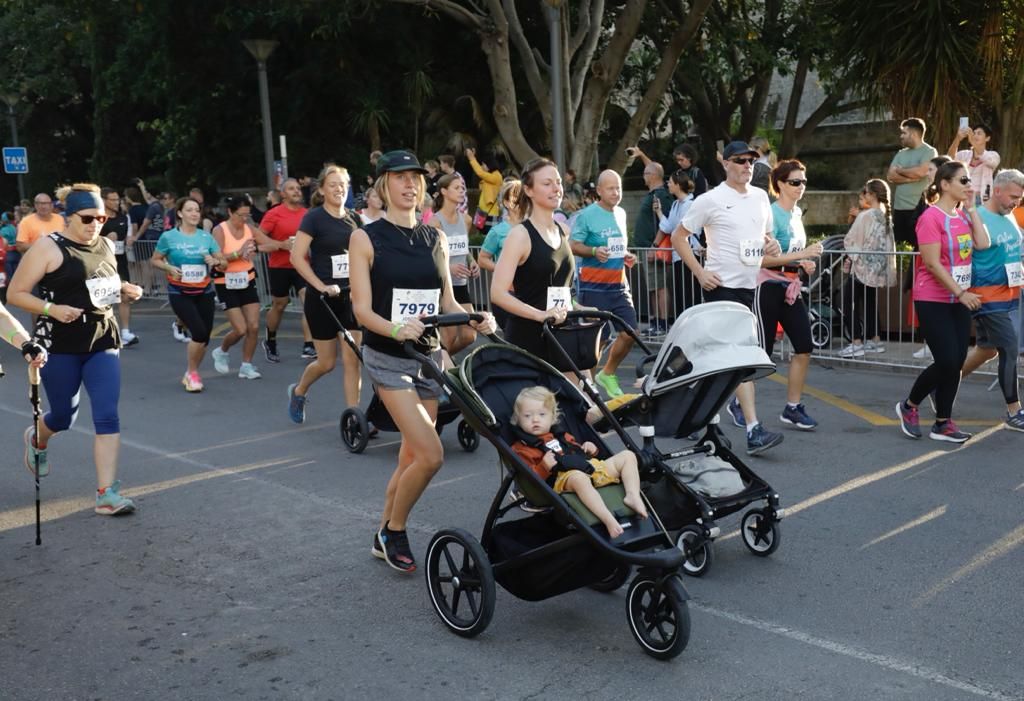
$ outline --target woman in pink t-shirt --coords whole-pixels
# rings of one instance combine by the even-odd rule
[[[903,433],[914,439],[922,437],[917,406],[934,391],[936,420],[929,434],[932,439],[963,444],[971,435],[959,430],[950,418],[960,379],[960,371],[967,354],[972,311],[980,307],[980,297],[970,292],[972,252],[975,248],[982,250],[991,246],[986,227],[975,209],[975,199],[971,181],[963,164],[956,160],[939,166],[928,196],[938,195],[938,199],[917,219],[916,232],[920,256],[915,272],[913,300],[922,333],[933,356],[933,362],[919,374],[907,398],[895,405]]]

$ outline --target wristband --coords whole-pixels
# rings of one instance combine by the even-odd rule
[[[404,325],[396,322],[392,326],[390,334],[393,340],[397,340],[397,336],[400,331]]]
[[[52,303],[47,301],[44,305],[42,312],[43,315],[47,316],[51,315],[49,313]]]
[[[6,338],[8,343],[12,345],[14,345],[13,341],[14,337],[20,332],[17,330],[12,330],[7,336]]]
[[[592,256],[590,257],[596,257],[597,247],[595,246],[593,247],[592,248]]]

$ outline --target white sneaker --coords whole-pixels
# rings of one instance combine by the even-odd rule
[[[176,321],[172,321],[172,333],[175,340],[181,342],[186,342],[188,340],[183,331],[178,325]]]
[[[863,344],[858,344],[850,343],[839,351],[839,356],[843,358],[855,358],[864,357],[865,353],[865,349]]]
[[[223,374],[228,374],[230,371],[229,360],[230,362],[230,353],[222,350],[218,347],[213,349],[212,356],[216,372]]]
[[[925,344],[920,350],[916,351],[912,354],[915,359],[929,359],[933,357],[929,347]]]
[[[238,377],[242,379],[259,379],[263,376],[254,365],[250,363],[243,362],[240,366],[238,374]]]
[[[887,350],[884,345],[881,341],[877,342],[871,340],[867,340],[864,344],[864,349],[865,353],[872,353],[879,354],[883,353]]]
[[[139,341],[139,337],[128,329],[126,328],[121,331],[122,343],[124,347],[128,347],[137,344]]]

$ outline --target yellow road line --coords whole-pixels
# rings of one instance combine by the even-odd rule
[[[859,550],[863,550],[885,540],[900,534],[934,519],[944,515],[947,511],[948,505],[943,505],[923,515],[864,544]]]
[[[221,337],[227,331],[231,328],[230,322],[222,322],[214,327],[211,331],[210,335],[212,339],[213,338]]]

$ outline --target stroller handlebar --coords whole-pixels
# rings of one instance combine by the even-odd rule
[[[651,355],[651,350],[635,330],[629,326],[623,318],[613,313],[596,309],[578,309],[567,311],[565,322],[555,325],[548,319],[543,322],[544,330],[549,331],[556,326],[560,326],[572,319],[599,319],[609,322],[618,331],[626,333],[642,351],[646,355]]]

